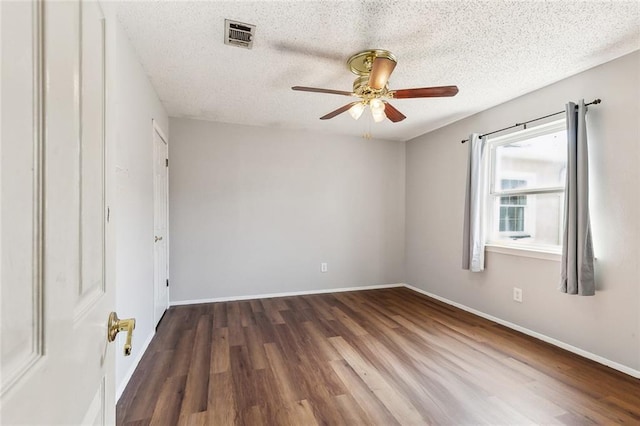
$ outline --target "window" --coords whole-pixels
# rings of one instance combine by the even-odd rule
[[[523,195],[509,195],[500,197],[500,205],[499,232],[524,232],[524,212],[527,197]],[[526,185],[526,181],[522,180],[508,179],[501,179],[501,190],[516,189],[525,185]]]
[[[561,250],[567,147],[565,119],[502,136],[488,139],[490,154],[488,158],[490,172],[486,207],[488,221],[487,244],[543,250],[557,251]]]

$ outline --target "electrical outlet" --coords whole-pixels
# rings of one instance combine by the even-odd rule
[[[522,303],[523,299],[523,294],[522,289],[514,287],[513,290],[513,300],[517,302]]]
[[[326,263],[321,263],[321,272],[324,273],[328,272],[328,264]]]

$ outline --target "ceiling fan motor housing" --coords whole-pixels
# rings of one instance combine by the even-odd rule
[[[367,74],[356,77],[354,81],[353,86],[353,93],[357,96],[363,98],[364,101],[367,102],[372,99],[379,98],[384,96],[388,96],[388,85],[379,90],[374,89],[369,86],[369,78],[368,74]]]
[[[379,57],[388,59],[397,63],[396,57],[389,51],[381,49],[370,49],[354,54],[347,60],[347,64],[351,72],[360,76],[368,76],[371,71],[371,68],[374,60]]]
[[[348,59],[347,64],[351,72],[359,76],[354,80],[353,87],[353,93],[357,96],[362,98],[364,103],[368,103],[373,99],[389,96],[388,84],[386,84],[380,89],[375,89],[369,86],[369,81],[370,75],[374,60],[377,58],[385,58],[397,63],[395,56],[390,51],[379,49],[372,49],[360,52],[353,55]]]

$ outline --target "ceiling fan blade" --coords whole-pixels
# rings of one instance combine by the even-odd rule
[[[398,110],[389,103],[385,101],[384,103],[385,105],[385,114],[389,120],[390,120],[395,123],[403,120],[407,117],[404,115]]]
[[[293,86],[291,90],[300,91],[313,92],[320,93],[335,94],[348,96],[352,96],[353,94],[352,92],[327,89],[309,87],[299,86]]]
[[[368,84],[372,88],[378,90],[384,88],[388,80],[396,65],[396,62],[387,58],[382,57],[378,57],[374,59],[372,66]]]
[[[319,118],[322,120],[325,120],[330,119],[348,110],[354,105],[360,103],[359,101],[355,102],[352,102],[337,109]]]
[[[455,96],[458,92],[457,86],[441,86],[439,87],[413,88],[414,89],[402,89],[393,91],[393,98],[397,99],[408,98],[438,97],[448,97]]]

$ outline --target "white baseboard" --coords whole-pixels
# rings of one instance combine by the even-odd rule
[[[176,301],[171,301],[169,306],[174,306],[196,304],[235,301],[283,297],[318,294],[342,292],[356,291],[402,287],[407,285],[403,283],[397,283],[395,284],[388,284],[365,286],[336,288],[301,291],[277,293],[260,294],[256,295],[222,297],[216,298],[200,299]]]
[[[145,341],[140,348],[141,349],[136,351],[136,355],[133,362],[130,367],[125,376],[117,387],[116,390],[115,401],[116,399],[116,403],[120,398],[131,378],[148,347],[152,340],[155,334],[155,328],[149,335]]]
[[[431,293],[408,284],[403,285],[412,290],[447,304],[461,309],[509,328],[538,339],[604,365],[629,375],[636,378],[640,378],[640,371],[576,347],[556,339],[515,324],[474,309]]]

